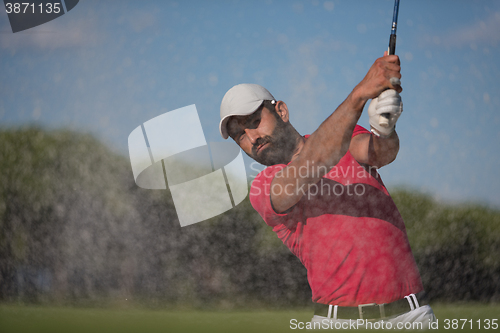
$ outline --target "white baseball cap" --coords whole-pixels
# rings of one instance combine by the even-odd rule
[[[269,91],[263,87],[257,84],[238,84],[229,89],[224,96],[221,103],[220,112],[221,120],[219,125],[220,133],[224,139],[228,139],[227,126],[227,122],[231,116],[242,116],[249,115],[256,111],[262,104],[266,100],[276,100]]]

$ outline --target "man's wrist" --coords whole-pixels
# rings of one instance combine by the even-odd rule
[[[359,89],[356,86],[349,96],[350,102],[353,108],[362,110],[364,107],[364,106],[368,100],[368,98],[363,97],[360,93]]]

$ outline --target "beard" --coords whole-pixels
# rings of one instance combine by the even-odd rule
[[[290,161],[296,148],[296,141],[294,138],[291,126],[279,119],[277,124],[271,135],[258,138],[252,148],[252,155],[248,155],[259,163],[267,166],[279,164],[288,164]],[[261,151],[257,151],[258,148],[267,144]]]

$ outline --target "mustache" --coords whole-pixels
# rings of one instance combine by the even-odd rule
[[[273,142],[270,136],[264,136],[266,137],[258,138],[252,147],[252,153],[255,155],[257,153],[257,149],[261,146],[267,143]]]

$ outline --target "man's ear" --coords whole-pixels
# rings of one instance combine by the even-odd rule
[[[275,105],[275,109],[280,118],[285,122],[288,122],[289,120],[289,115],[288,108],[285,102],[281,101],[277,101]]]

